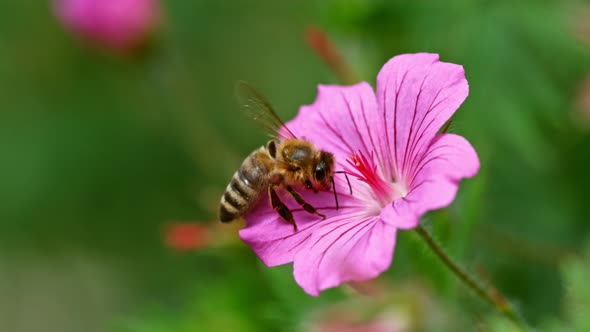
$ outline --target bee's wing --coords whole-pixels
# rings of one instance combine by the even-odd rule
[[[279,138],[297,138],[286,126],[274,111],[270,104],[259,92],[255,90],[253,86],[246,82],[242,81],[238,81],[236,84],[236,94],[238,101],[247,114],[259,123],[264,126],[270,135]]]

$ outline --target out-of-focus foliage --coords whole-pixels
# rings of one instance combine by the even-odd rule
[[[149,52],[140,58],[119,57],[82,45],[63,29],[51,12],[49,2],[26,0],[0,0],[0,270],[0,331],[9,331],[241,331],[299,331],[323,313],[358,300],[345,286],[312,299],[294,283],[290,266],[268,269],[237,238],[236,227],[227,227],[224,239],[214,236],[207,247],[186,253],[167,247],[164,234],[170,222],[198,221],[209,227],[215,222],[218,200],[233,172],[248,153],[265,142],[266,135],[239,113],[232,94],[235,80],[249,80],[270,99],[283,119],[291,119],[299,106],[314,101],[317,83],[338,84],[335,77],[304,42],[304,30],[311,24],[325,28],[358,76],[372,84],[381,65],[397,53],[425,51],[439,53],[443,61],[464,64],[471,94],[457,113],[450,130],[465,136],[476,148],[483,164],[478,177],[464,182],[452,207],[431,214],[423,221],[455,257],[485,280],[490,279],[534,326],[557,330],[566,323],[584,329],[586,324],[572,297],[585,292],[583,265],[562,259],[579,250],[590,232],[588,196],[590,153],[590,131],[573,120],[580,84],[590,71],[590,46],[577,28],[590,18],[588,4],[581,1],[402,1],[178,1],[163,1],[164,24]],[[420,291],[405,303],[432,303],[425,310],[395,309],[411,323],[418,314],[425,331],[468,331],[484,325],[493,310],[466,290],[425,248],[413,232],[400,232],[392,267],[380,280],[392,294],[409,282]],[[562,277],[556,267],[566,266]]]
[[[587,280],[590,280],[590,246],[587,246],[585,253],[582,257],[571,257],[562,263],[561,269],[561,273],[566,290],[565,298],[562,304],[564,313],[563,318],[559,319],[554,317],[547,320],[542,326],[542,331],[552,332],[569,331],[590,331],[590,321],[588,318],[588,312],[590,312],[590,285]],[[489,323],[491,332],[519,332],[518,328],[502,318],[495,318]]]
[[[554,322],[549,325],[548,331],[563,331],[567,330],[576,331],[590,331],[590,321],[587,316],[587,313],[590,312],[590,285],[587,280],[590,280],[590,246],[588,245],[584,256],[580,258],[572,258],[563,263],[562,272],[566,292],[566,296],[564,306],[565,315],[564,322]]]

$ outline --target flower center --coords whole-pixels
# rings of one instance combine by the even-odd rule
[[[379,208],[382,208],[396,199],[405,195],[405,191],[399,184],[386,181],[380,176],[377,170],[377,166],[374,160],[374,154],[372,150],[369,159],[359,150],[352,155],[347,161],[352,168],[346,170],[347,173],[366,183],[371,188],[374,197],[379,204]]]

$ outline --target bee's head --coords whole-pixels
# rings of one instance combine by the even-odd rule
[[[313,168],[312,181],[307,181],[306,185],[307,189],[314,189],[314,191],[321,189],[328,191],[330,190],[331,186],[332,179],[334,167],[334,159],[333,154],[322,151],[321,150],[314,163]]]

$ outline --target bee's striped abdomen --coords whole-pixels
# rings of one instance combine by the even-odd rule
[[[267,186],[267,180],[270,169],[269,164],[270,159],[267,152],[264,148],[260,148],[248,156],[241,165],[237,172],[235,172],[230,183],[227,187],[224,194],[221,199],[219,213],[219,217],[222,222],[229,222],[245,214],[258,200],[260,192]]]
[[[248,185],[248,184],[241,175],[241,169],[234,173],[234,175],[224,194],[221,199],[219,214],[220,220],[223,222],[228,222],[237,218],[245,212],[249,207],[248,197],[250,197],[257,194],[252,187]]]

